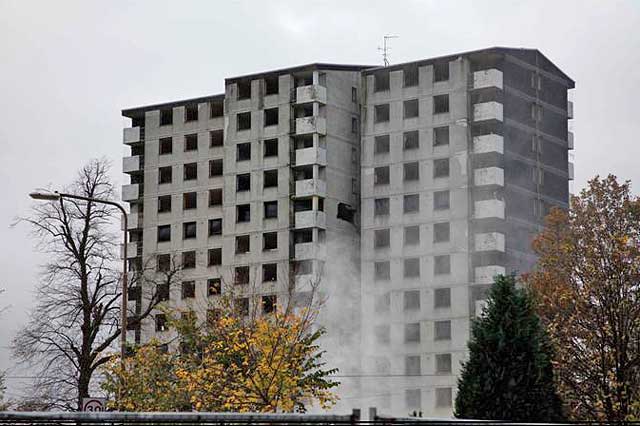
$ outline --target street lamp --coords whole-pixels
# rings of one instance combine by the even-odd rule
[[[128,222],[127,213],[123,206],[116,202],[108,200],[97,199],[70,194],[56,192],[33,192],[28,195],[33,199],[43,201],[53,201],[60,200],[62,205],[63,198],[74,199],[110,205],[117,207],[122,213],[124,221],[124,226],[123,241],[124,239],[123,254],[124,258],[123,263],[122,290],[121,325],[121,362],[124,367],[124,361],[126,353],[127,312],[128,298],[127,254],[127,240]]]

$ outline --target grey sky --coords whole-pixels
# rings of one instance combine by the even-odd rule
[[[575,80],[575,191],[592,175],[611,173],[640,183],[637,103],[640,98],[640,37],[637,31],[640,21],[640,1],[405,1],[166,1],[0,1],[0,178],[3,199],[0,204],[0,287],[7,288],[0,305],[12,305],[0,320],[0,370],[12,366],[6,346],[18,326],[26,321],[41,255],[34,252],[26,227],[8,228],[14,217],[28,212],[28,192],[39,186],[58,186],[71,181],[77,168],[91,157],[104,156],[113,159],[116,184],[123,180],[120,171],[123,148],[120,135],[125,121],[120,116],[120,108],[223,92],[224,77],[312,62],[380,64],[382,59],[376,49],[385,33],[401,36],[392,42],[391,63],[497,46],[538,48]]]

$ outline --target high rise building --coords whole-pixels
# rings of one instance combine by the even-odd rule
[[[384,67],[352,65],[313,64],[226,79],[224,94],[123,110],[133,125],[124,130],[124,143],[131,147],[131,155],[123,160],[123,171],[131,176],[131,183],[123,187],[123,200],[131,203],[129,261],[134,269],[151,259],[159,265],[175,258],[182,268],[182,284],[169,292],[170,304],[195,310],[204,321],[207,303],[231,285],[243,304],[268,313],[294,281],[304,293],[304,282],[318,278],[325,304],[318,320],[328,329],[324,344],[330,362],[340,369],[344,407],[377,406],[380,412],[403,414],[416,410],[428,415],[450,415],[461,361],[465,359],[471,319],[479,314],[494,274],[527,272],[536,262],[529,243],[542,226],[545,213],[553,206],[567,207],[573,168],[567,156],[574,143],[567,124],[573,113],[567,94],[575,83],[536,49],[493,48]],[[131,336],[138,342],[166,334],[159,312]]]

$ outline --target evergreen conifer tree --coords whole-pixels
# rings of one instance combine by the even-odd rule
[[[526,290],[517,288],[515,276],[497,276],[489,294],[487,306],[481,317],[473,321],[471,338],[469,342],[469,359],[463,366],[458,383],[458,391],[455,403],[455,416],[460,418],[520,421],[557,421],[563,419],[561,402],[555,389],[552,365],[552,349],[545,330],[535,312],[533,300]]]

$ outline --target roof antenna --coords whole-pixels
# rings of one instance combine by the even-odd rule
[[[377,49],[382,52],[383,61],[385,67],[389,65],[390,63],[388,59],[389,55],[389,53],[388,53],[391,49],[388,45],[388,40],[395,38],[399,38],[399,36],[391,35],[384,35],[383,38],[383,47],[378,47]]]

